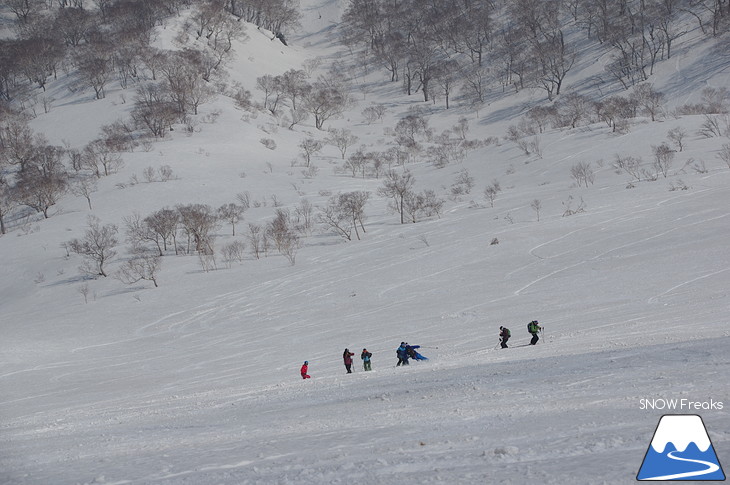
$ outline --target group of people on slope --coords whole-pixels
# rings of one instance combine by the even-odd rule
[[[536,345],[539,340],[539,334],[542,330],[542,326],[539,325],[537,320],[532,320],[527,326],[528,331],[532,336],[530,343],[530,345]],[[508,348],[507,342],[511,336],[510,330],[507,327],[499,326],[500,331],[499,335],[501,348]]]
[[[343,359],[346,370],[348,374],[352,372],[353,357],[355,354],[351,352],[346,348],[343,353]],[[364,348],[361,354],[361,358],[363,362],[363,367],[366,372],[372,370],[371,362],[372,354],[371,352]],[[302,379],[307,379],[311,377],[308,373],[308,361],[305,361],[300,370],[300,372]]]
[[[361,351],[361,358],[363,362],[363,367],[364,371],[368,371],[372,370],[371,363],[372,353],[365,348]],[[343,353],[343,358],[345,367],[348,374],[352,372],[352,368],[353,360],[352,358],[355,354],[351,352],[346,348]]]
[[[421,347],[418,345],[410,345],[406,342],[402,342],[396,351],[398,358],[397,366],[409,364],[409,359],[420,360],[429,360],[415,350]],[[361,352],[360,358],[363,362],[363,367],[364,371],[372,371],[372,353],[365,348]],[[348,374],[352,372],[353,358],[355,354],[346,348],[342,355],[345,368]],[[309,362],[305,360],[300,370],[302,379],[308,379],[312,377],[308,373]]]
[[[398,359],[396,367],[403,365],[409,365],[409,360],[429,360],[415,350],[421,347],[420,345],[410,345],[406,342],[401,342],[396,351]],[[536,319],[528,323],[527,328],[528,332],[532,335],[530,345],[536,345],[540,338],[538,334],[542,331],[542,325],[541,327]],[[507,344],[511,336],[511,332],[507,327],[499,326],[499,337],[501,348],[508,348]],[[343,360],[347,373],[352,373],[353,358],[355,354],[346,348],[343,353]],[[366,372],[372,370],[371,360],[372,356],[371,352],[364,348],[361,353],[361,359],[363,362],[363,368]],[[304,380],[310,378],[308,371],[308,361],[305,361],[300,370],[301,376]]]

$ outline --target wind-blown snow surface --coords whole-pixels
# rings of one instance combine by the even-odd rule
[[[476,184],[471,195],[448,201],[442,217],[402,226],[376,192],[382,181],[333,174],[340,155],[330,146],[316,161],[321,174],[307,179],[290,162],[297,157],[297,144],[307,133],[323,136],[307,124],[291,132],[263,114],[246,122],[225,98],[204,106],[221,114],[189,138],[178,132],[147,150],[124,154],[125,169],[101,180],[91,213],[82,199],[67,196],[50,219],[15,225],[0,241],[4,272],[0,286],[0,484],[132,483],[137,484],[340,483],[632,483],[662,411],[641,409],[641,398],[673,398],[730,403],[728,379],[730,255],[730,170],[714,156],[724,139],[695,137],[701,116],[635,124],[627,135],[616,136],[600,125],[542,134],[543,158],[527,158],[510,142],[473,151],[462,164],[439,169],[420,161],[410,165],[419,191],[430,187],[444,196],[461,169],[468,169]],[[246,222],[262,222],[273,216],[272,195],[285,207],[294,207],[302,194],[316,205],[327,201],[323,191],[370,190],[364,239],[350,242],[317,233],[305,239],[294,266],[276,254],[204,273],[195,258],[166,256],[158,288],[140,284],[130,288],[111,278],[86,281],[75,271],[80,260],[67,256],[60,244],[82,234],[89,213],[116,225],[136,211],[144,215],[169,205],[198,202],[217,207],[244,191],[269,204],[246,212]],[[340,4],[304,5],[318,31],[286,50],[253,28],[232,69],[232,78],[250,79],[329,52],[325,41]],[[628,177],[610,168],[614,153],[651,158],[651,146],[666,139],[666,131],[679,125],[691,133],[668,178],[627,187]],[[509,120],[494,113],[511,112],[509,99],[484,109],[479,120],[472,111],[437,112],[430,120],[437,132],[469,116],[471,138],[502,137]],[[348,127],[371,149],[384,149],[383,128],[395,123],[362,125],[360,110],[398,87],[361,84],[362,103],[330,126]],[[730,461],[728,408],[701,411],[721,463]],[[83,144],[95,134],[64,130],[64,105],[33,121],[51,140]],[[69,108],[107,123],[110,110],[126,111],[111,91],[105,102],[69,102]],[[149,166],[171,165],[179,180],[115,188]],[[373,372],[346,375],[340,356],[346,346],[358,355],[363,346],[373,352]],[[395,349],[402,340],[421,345],[429,361],[395,369]],[[568,169],[579,160],[591,161],[597,173],[594,186],[575,188]],[[539,345],[527,346],[526,323],[534,318],[546,327]],[[496,177],[503,186],[493,209],[481,196],[481,190]],[[499,324],[512,328],[511,349],[495,350]],[[585,213],[562,217],[569,196],[586,200]],[[399,96],[390,105],[391,116],[402,113],[416,101]],[[706,174],[682,166],[690,157],[707,162]],[[301,381],[297,370],[308,359],[312,380]],[[720,86],[728,78],[720,68],[706,82]],[[261,137],[275,138],[277,149],[271,152],[258,142]],[[87,305],[77,289],[86,282],[92,291]],[[530,203],[536,198],[543,202],[539,223]],[[220,243],[233,240],[224,225],[219,230]],[[677,48],[676,67],[688,61]],[[669,191],[681,179],[689,189]]]

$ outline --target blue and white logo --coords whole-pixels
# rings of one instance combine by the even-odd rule
[[[717,457],[701,417],[697,415],[664,415],[660,420],[637,476],[637,480],[641,481],[650,480],[686,480],[719,481],[725,480],[725,475]]]

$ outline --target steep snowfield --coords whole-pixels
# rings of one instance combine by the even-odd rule
[[[321,170],[313,179],[302,176],[297,145],[306,135],[324,136],[307,123],[290,131],[263,112],[249,118],[223,97],[203,106],[197,132],[188,137],[180,129],[145,150],[124,154],[125,168],[101,180],[90,212],[84,199],[67,196],[48,220],[15,221],[0,243],[3,266],[0,282],[0,483],[17,484],[189,484],[459,483],[632,483],[661,414],[672,411],[641,409],[642,398],[685,398],[699,402],[720,401],[730,406],[728,378],[730,255],[730,169],[714,155],[727,139],[696,136],[702,116],[638,121],[626,135],[614,135],[602,124],[541,134],[542,158],[526,157],[507,140],[472,152],[463,163],[438,169],[421,160],[409,165],[419,190],[434,189],[444,198],[462,168],[476,179],[471,194],[448,200],[441,217],[402,226],[377,191],[383,181],[334,173],[341,160],[337,150],[328,146],[314,162]],[[370,190],[364,239],[347,243],[332,234],[307,236],[293,266],[278,253],[204,273],[196,257],[165,256],[158,289],[147,283],[128,287],[113,278],[85,280],[76,269],[81,261],[60,246],[83,232],[88,214],[121,226],[123,217],[189,202],[221,206],[245,190],[263,206],[249,210],[236,232],[274,216],[272,196],[291,209],[304,197],[321,206],[332,192]],[[338,52],[327,41],[343,8],[342,1],[303,2],[305,33],[287,48],[252,27],[229,70],[253,93],[256,76],[298,68],[304,59],[331,59]],[[126,114],[133,94],[112,88],[104,101],[69,95],[59,80],[55,108],[32,123],[53,142],[81,146],[93,138],[99,126]],[[417,102],[370,74],[353,81],[358,106],[327,126],[349,127],[371,151],[391,141],[382,131]],[[727,60],[707,45],[708,77],[697,80],[699,57],[680,48],[656,79],[672,105],[696,101],[701,87],[727,85]],[[474,111],[425,105],[436,134],[467,116],[471,138],[501,137],[529,98],[540,99],[540,92],[526,92]],[[652,149],[676,126],[690,133],[667,178],[633,183],[611,166],[615,154],[642,156],[648,165]],[[721,463],[730,462],[728,407],[700,411]],[[431,360],[396,369],[395,348],[403,340],[420,345]],[[178,178],[164,183],[127,184],[133,174],[169,164]],[[596,184],[578,189],[570,177],[570,167],[580,160],[593,163]],[[359,112],[371,103],[387,101],[390,112],[385,122],[365,125]],[[546,329],[538,346],[527,346],[526,322],[537,318]],[[356,354],[355,373],[346,376],[340,355],[346,346]],[[481,191],[496,178],[503,188],[491,208]],[[496,350],[499,325],[512,329],[511,349]],[[568,198],[585,201],[586,212],[562,218]],[[373,352],[373,372],[362,372],[358,356],[363,346]],[[220,226],[218,245],[234,240],[227,225]],[[302,382],[297,370],[308,359],[312,379]],[[706,162],[706,174],[684,165],[689,159]],[[573,75],[575,81],[591,78],[593,66]],[[92,290],[87,304],[78,289],[86,283]],[[273,138],[278,148],[266,149],[259,139]],[[540,221],[529,204],[541,200]]]

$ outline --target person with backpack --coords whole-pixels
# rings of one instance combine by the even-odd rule
[[[361,358],[363,361],[363,366],[365,371],[370,371],[371,369],[371,361],[372,353],[371,353],[365,349],[364,348],[361,354]]]
[[[301,368],[300,371],[302,379],[308,379],[312,376],[308,375],[308,361],[304,361],[304,363]]]
[[[409,365],[408,359],[409,357],[406,350],[406,345],[408,345],[404,342],[401,342],[401,343],[397,350],[396,349],[396,353],[398,357],[398,362],[396,366],[407,365]]]
[[[507,342],[511,336],[511,333],[509,329],[505,327],[501,326],[500,327],[500,331],[499,336],[500,338],[501,348],[508,348]]]
[[[352,357],[355,355],[346,348],[343,353],[343,358],[345,367],[347,371],[347,373],[352,373],[352,364],[353,362]]]
[[[406,344],[406,353],[409,358],[419,361],[420,360],[427,360],[429,359],[425,357],[419,353],[414,349],[416,349],[420,348],[420,345],[412,345]]]
[[[532,336],[530,343],[530,345],[535,345],[539,340],[538,334],[542,329],[537,320],[534,320],[529,323],[527,327],[529,332]]]

